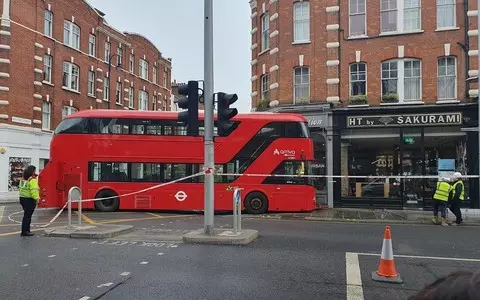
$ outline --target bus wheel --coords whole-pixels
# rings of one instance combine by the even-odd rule
[[[95,209],[102,212],[111,212],[116,211],[119,207],[119,200],[118,196],[114,191],[110,190],[103,190],[97,194],[95,198],[101,198],[114,197],[116,198],[107,199],[103,200],[95,201]]]
[[[267,212],[268,208],[268,200],[266,196],[262,193],[260,192],[253,192],[249,194],[248,194],[244,202],[245,207],[248,213],[253,214],[263,214]]]

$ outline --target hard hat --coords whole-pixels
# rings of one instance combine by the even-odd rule
[[[455,172],[452,177],[454,178],[452,179],[458,179],[462,178],[462,174],[459,172]]]

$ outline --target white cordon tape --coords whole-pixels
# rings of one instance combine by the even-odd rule
[[[380,176],[361,176],[351,175],[353,176],[347,175],[296,175],[274,174],[257,174],[251,173],[253,174],[243,173],[228,173],[216,172],[215,175],[220,176],[235,176],[258,177],[281,177],[304,178],[347,178],[370,179],[379,179],[383,178],[388,179],[394,179],[398,178],[405,179],[439,179],[447,176],[429,175],[402,175]],[[479,175],[463,175],[462,178],[479,178]]]
[[[200,176],[209,173],[209,169],[204,170],[204,171],[184,177],[165,183],[160,184],[147,188],[137,191],[121,195],[108,197],[92,199],[72,200],[71,203],[86,202],[101,201],[114,198],[121,197],[129,196],[145,192],[151,190],[159,188],[165,186],[191,178]],[[31,227],[45,228],[52,224],[60,215],[67,206],[68,204],[68,200],[57,214],[47,223],[41,225],[31,224]],[[11,213],[7,218],[14,223],[20,224],[22,223],[14,219],[11,217],[24,212],[22,211]]]

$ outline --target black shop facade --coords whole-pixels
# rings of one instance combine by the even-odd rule
[[[333,148],[334,162],[334,174],[349,175],[334,180],[334,207],[353,207],[428,210],[432,209],[432,197],[435,190],[437,179],[419,178],[404,178],[399,176],[450,176],[455,172],[460,172],[464,175],[478,175],[478,132],[472,130],[478,126],[477,104],[459,104],[400,106],[357,108],[341,108],[333,110],[334,136]],[[465,207],[478,208],[478,179],[465,179],[466,199],[463,204]],[[377,176],[377,178],[367,178],[367,176]]]

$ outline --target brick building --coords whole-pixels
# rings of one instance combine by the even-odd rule
[[[336,181],[318,180],[319,197],[331,206],[370,206],[375,205],[422,208],[429,207],[434,183],[426,180],[420,182],[397,179],[387,182],[384,178],[375,181],[352,177],[368,175],[389,176],[417,175],[434,176],[459,171],[465,174],[478,174],[478,133],[465,131],[464,127],[476,127],[478,123],[477,105],[478,91],[477,38],[478,34],[476,1],[432,0],[414,1],[392,0],[379,1],[349,0],[303,1],[251,0],[252,38],[252,110],[290,111],[304,114],[307,118],[315,143],[318,162],[315,166],[321,174],[339,174],[353,176]],[[478,180],[472,180],[468,182],[472,200],[469,205],[478,207]]]
[[[165,58],[155,45],[145,37],[137,33],[121,32],[107,24],[103,13],[82,0],[56,0],[46,1],[24,0],[5,0],[0,3],[1,16],[0,49],[0,197],[12,197],[17,189],[19,175],[26,164],[34,164],[41,170],[49,158],[49,144],[53,130],[63,117],[79,110],[92,109],[116,109],[169,110],[171,95],[171,58]]]

